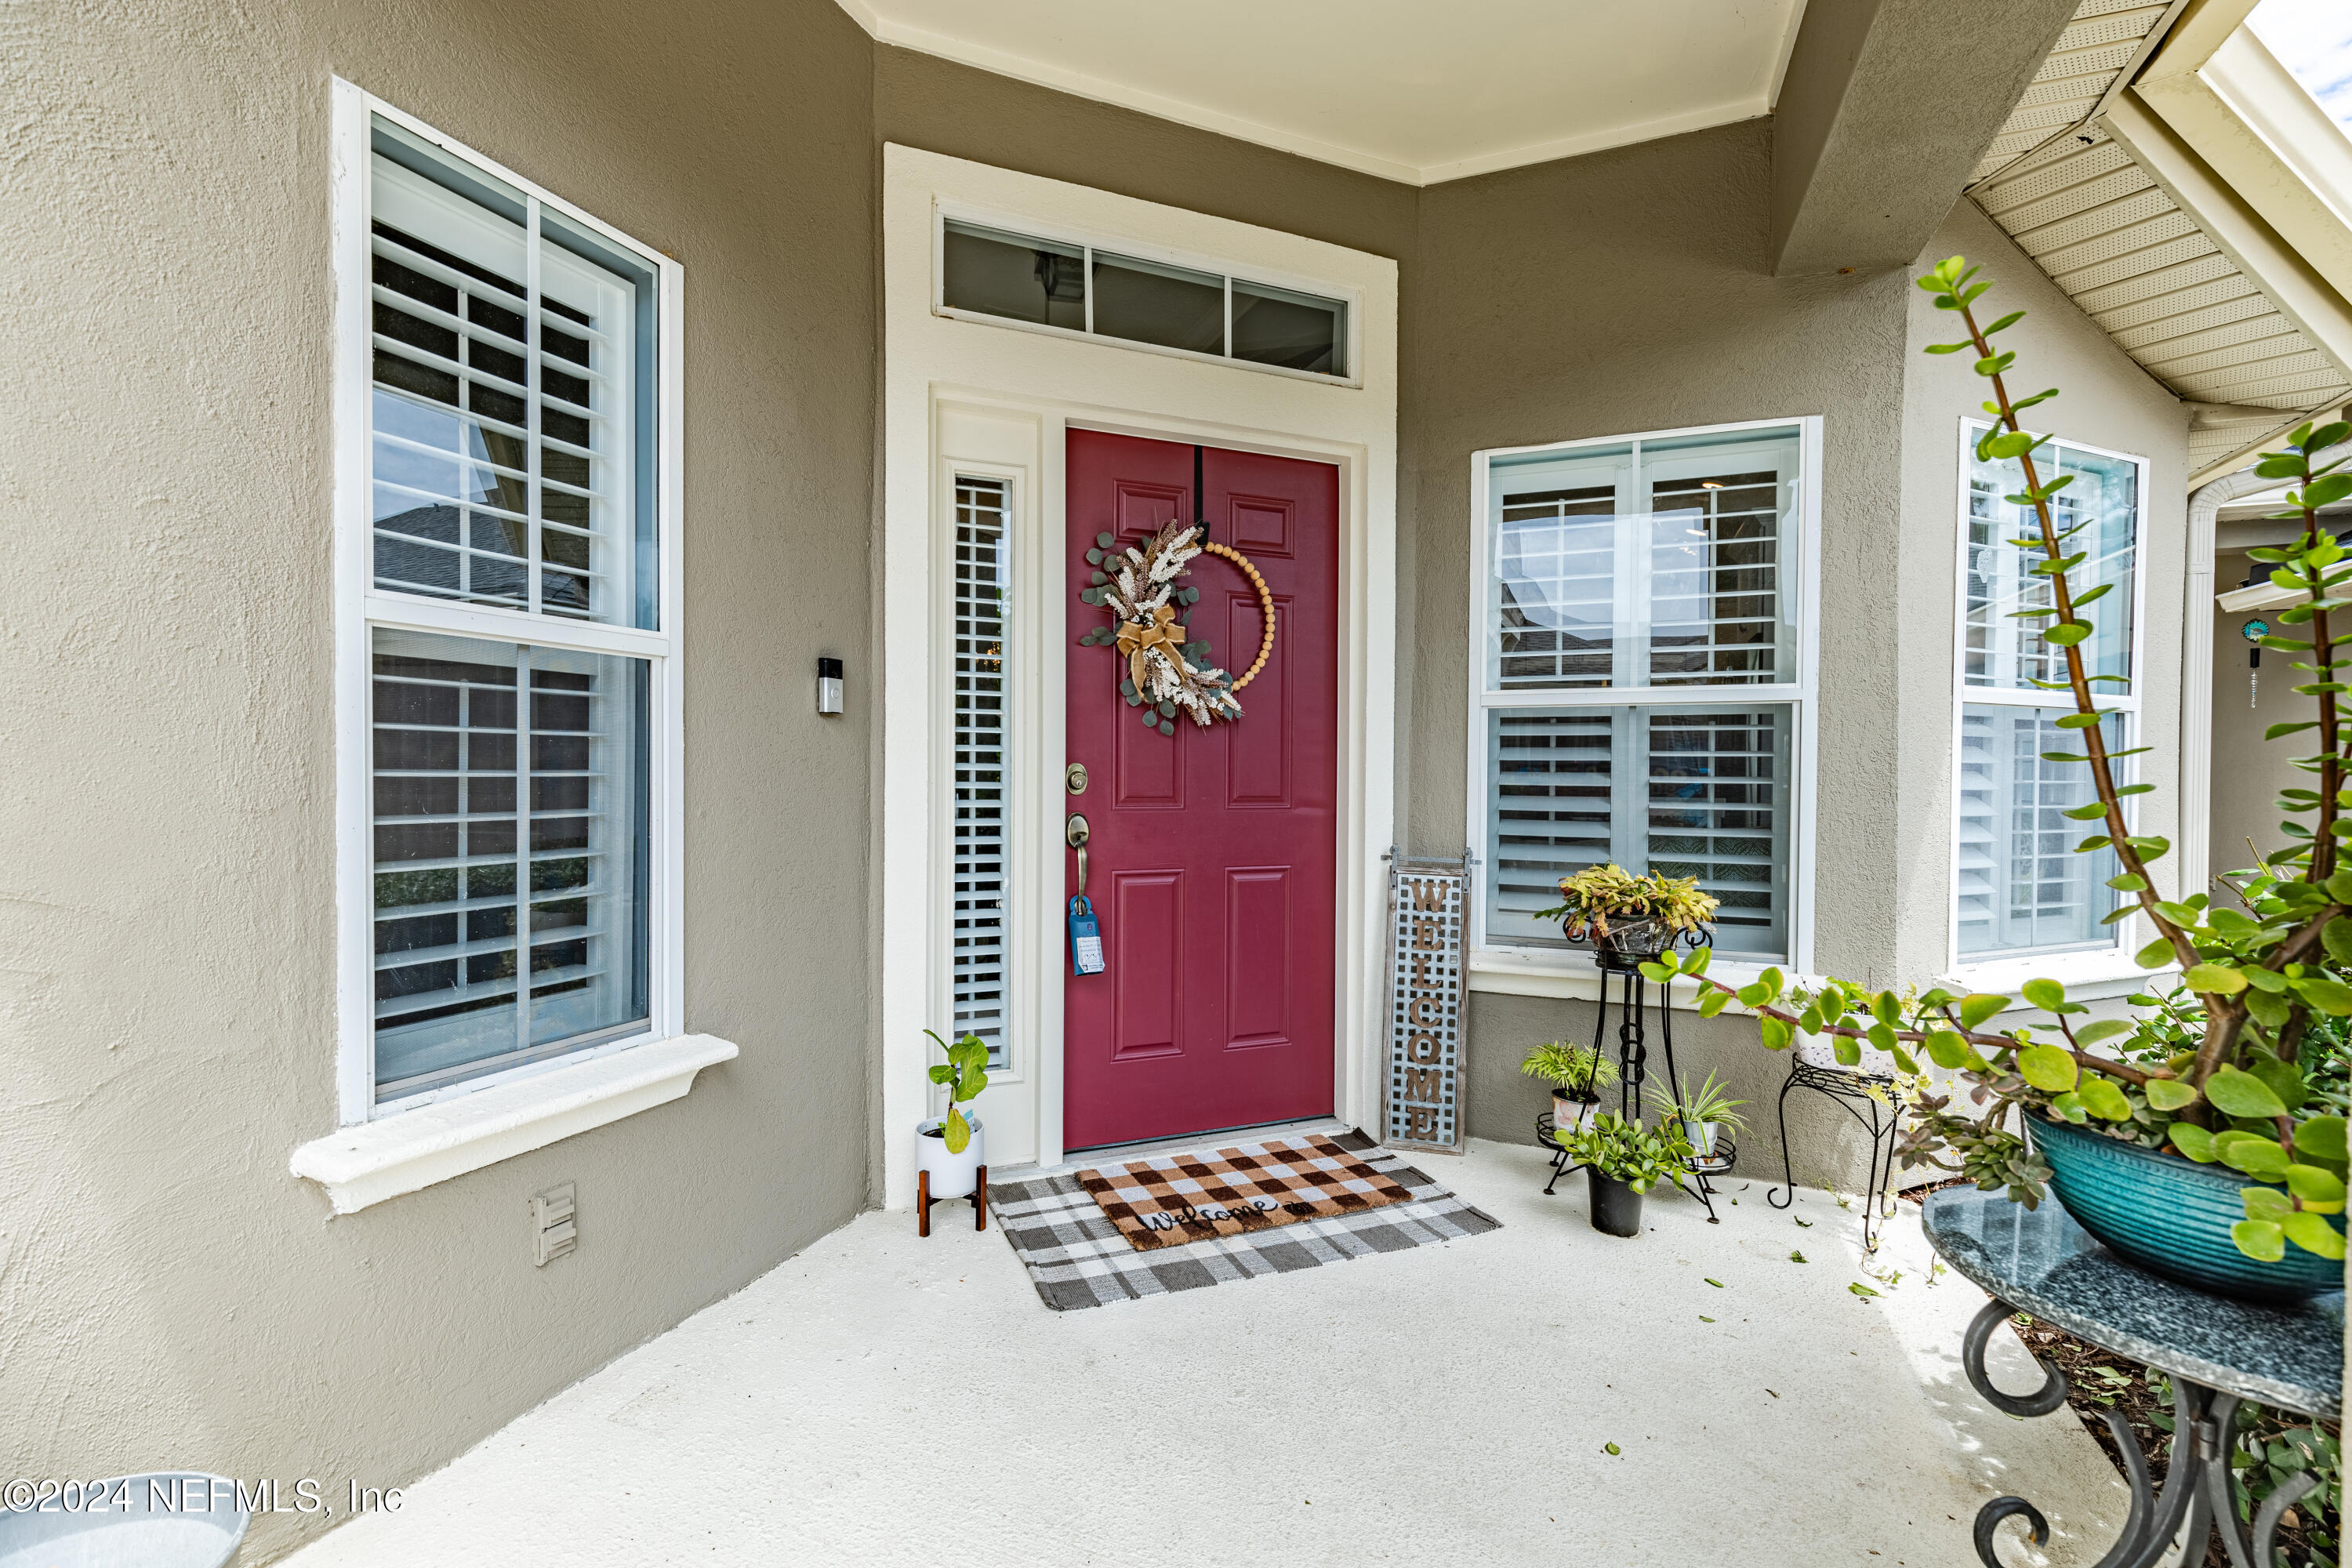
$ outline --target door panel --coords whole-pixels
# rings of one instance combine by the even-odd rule
[[[1083,555],[1099,532],[1112,531],[1121,548],[1140,542],[1171,519],[1195,516],[1193,447],[1073,429],[1067,444],[1067,760],[1087,764],[1094,783],[1066,806],[1089,817],[1089,884],[1109,961],[1105,973],[1065,978],[1066,1146],[1074,1149],[1328,1114],[1333,1107],[1338,714],[1338,473],[1331,466],[1209,448],[1200,458],[1210,537],[1242,551],[1264,574],[1276,606],[1276,639],[1268,666],[1238,695],[1244,716],[1203,730],[1180,716],[1172,738],[1146,726],[1118,692],[1125,664],[1111,646],[1076,646],[1079,631],[1108,624],[1107,613],[1077,601],[1092,573]],[[1232,562],[1203,555],[1184,579],[1202,595],[1184,615],[1193,636],[1211,641],[1213,661],[1239,674],[1255,659],[1263,625],[1255,595]],[[1076,892],[1076,856],[1066,854],[1066,896]]]

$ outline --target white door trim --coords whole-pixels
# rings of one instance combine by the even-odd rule
[[[1014,500],[1011,706],[1013,1064],[980,1103],[992,1164],[1061,1160],[1061,1072],[1063,680],[1071,628],[1061,572],[1064,433],[1074,426],[1332,462],[1341,469],[1340,766],[1335,1112],[1361,1125],[1377,1111],[1376,1032],[1385,852],[1394,829],[1396,273],[1392,260],[1295,236],[891,144],[884,148],[884,467],[878,609],[881,881],[877,898],[879,1125],[885,1205],[911,1204],[913,1128],[934,1110],[925,1027],[942,1028],[951,1011],[948,882],[951,867],[948,552],[943,547],[955,471],[1005,478]],[[940,204],[1034,216],[1043,228],[1077,229],[1328,282],[1360,301],[1355,384],[1328,384],[947,316],[935,310],[933,234]]]

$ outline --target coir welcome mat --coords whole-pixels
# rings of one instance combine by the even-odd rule
[[[1187,1152],[1147,1158],[1118,1167],[1081,1170],[1075,1178],[1134,1248],[1148,1250],[1410,1201],[1412,1194],[1395,1177],[1382,1173],[1326,1136],[1239,1145],[1209,1153]]]
[[[1292,1223],[1139,1249],[1133,1246],[1071,1173],[996,1184],[990,1186],[991,1216],[1028,1270],[1044,1305],[1057,1311],[1089,1308],[1311,1268],[1353,1258],[1435,1246],[1496,1229],[1499,1223],[1359,1131],[1349,1131],[1330,1139],[1348,1156],[1407,1190],[1408,1201],[1294,1219]]]

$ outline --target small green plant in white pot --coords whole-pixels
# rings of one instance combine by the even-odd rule
[[[920,1234],[928,1235],[929,1204],[946,1198],[971,1197],[976,1212],[976,1227],[984,1226],[985,1133],[980,1120],[962,1110],[987,1087],[988,1044],[969,1032],[951,1046],[933,1030],[924,1032],[944,1050],[948,1060],[929,1068],[929,1079],[949,1089],[950,1101],[947,1116],[920,1123],[918,1130],[918,1201]]]
[[[1555,1129],[1578,1127],[1599,1100],[1599,1091],[1619,1081],[1618,1066],[1591,1046],[1556,1040],[1533,1047],[1522,1063],[1523,1075],[1551,1084]]]
[[[1713,1158],[1719,1137],[1726,1133],[1736,1134],[1746,1131],[1745,1120],[1737,1113],[1748,1101],[1730,1098],[1712,1070],[1695,1091],[1685,1080],[1677,1086],[1675,1097],[1661,1110],[1664,1118],[1682,1123],[1685,1139],[1699,1159]]]

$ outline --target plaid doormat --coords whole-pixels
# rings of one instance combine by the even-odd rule
[[[1209,1154],[1185,1153],[1152,1157],[1117,1167],[1079,1171],[1076,1179],[1135,1248],[1149,1251],[1214,1237],[1265,1230],[1307,1219],[1410,1201],[1411,1191],[1326,1137],[1239,1145]]]
[[[1499,1228],[1499,1223],[1357,1131],[1332,1139],[1341,1150],[1358,1155],[1376,1174],[1394,1180],[1412,1194],[1404,1203],[1307,1218],[1281,1227],[1193,1240],[1149,1251],[1137,1251],[1071,1173],[990,1184],[989,1202],[997,1225],[1030,1272],[1043,1302],[1054,1310],[1070,1310],[1319,1266],[1353,1258],[1436,1244]]]

